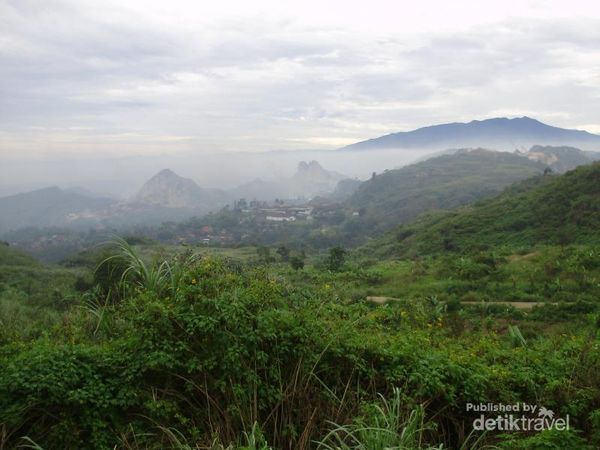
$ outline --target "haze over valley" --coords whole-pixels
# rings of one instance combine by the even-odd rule
[[[533,145],[570,146],[587,151],[600,151],[600,136],[578,130],[569,130],[552,127],[526,117],[511,119],[491,119],[463,124],[433,125],[410,132],[378,137],[335,150],[306,150],[204,154],[189,153],[168,155],[150,155],[142,157],[116,157],[108,158],[86,157],[70,160],[32,161],[6,160],[0,169],[0,193],[4,196],[55,185],[65,188],[82,187],[97,194],[125,199],[134,195],[142,184],[159,171],[168,168],[185,177],[191,178],[203,188],[232,189],[257,179],[272,182],[293,176],[298,162],[315,160],[330,170],[337,171],[351,178],[367,179],[371,173],[399,167],[450,149],[469,148],[483,148],[500,151],[528,151]],[[445,134],[447,129],[453,130],[449,135]]]
[[[443,155],[476,151],[480,149],[490,152],[506,153],[505,148],[512,148],[514,168],[508,171],[499,188],[525,177],[520,171],[530,166],[562,172],[600,158],[600,153],[589,149],[600,149],[600,137],[583,131],[565,130],[548,126],[527,117],[512,119],[493,119],[462,124],[431,126],[408,133],[400,133],[362,142],[333,151],[315,152],[258,153],[214,156],[199,162],[192,157],[186,161],[175,158],[168,161],[171,167],[181,167],[183,173],[200,173],[201,178],[195,179],[183,177],[169,168],[163,168],[136,186],[133,193],[126,186],[138,178],[130,175],[120,180],[114,171],[106,180],[111,186],[96,186],[83,179],[65,183],[69,175],[83,177],[87,172],[67,163],[56,164],[56,170],[64,172],[62,188],[55,185],[0,198],[0,231],[5,232],[27,227],[63,226],[79,229],[158,224],[166,220],[181,220],[219,210],[242,198],[248,201],[271,201],[278,199],[296,202],[308,202],[315,197],[332,197],[336,200],[346,200],[334,194],[340,180],[354,180],[355,185],[370,178],[375,173],[405,166],[414,161],[423,161]],[[467,175],[484,177],[489,185],[483,191],[494,192],[494,182],[488,178],[484,168],[474,164],[470,173],[452,174],[453,163],[459,165],[453,161],[442,174],[454,182]],[[351,176],[324,169],[317,160],[294,163],[295,158],[316,155],[338,170],[346,170]],[[79,163],[94,171],[95,177],[102,176],[102,165],[86,161]],[[208,181],[219,177],[217,185],[230,187],[214,188]],[[404,190],[412,186],[392,185],[391,190]],[[284,176],[295,163],[298,167],[293,175]],[[393,198],[393,192],[382,190],[380,195]],[[150,169],[148,162],[144,171],[138,168],[138,177]],[[244,168],[244,174],[240,176],[234,168]],[[371,186],[365,182],[365,189],[382,189]],[[157,158],[152,164],[167,162]],[[105,161],[114,168],[115,161]],[[588,150],[577,149],[576,144]]]

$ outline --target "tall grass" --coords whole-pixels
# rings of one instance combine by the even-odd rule
[[[527,343],[518,326],[516,325],[508,325],[508,333],[513,347],[523,347],[523,348],[527,347]]]
[[[243,433],[242,442],[235,443],[224,444],[217,438],[211,443],[207,445],[192,442],[185,434],[175,428],[169,427],[158,426],[159,435],[152,435],[159,439],[163,436],[166,440],[162,448],[166,448],[178,450],[274,450],[267,443],[261,430],[257,423],[254,423],[250,431]],[[128,450],[142,450],[143,448],[138,443],[137,437],[134,432],[131,436],[121,436],[121,448]]]
[[[356,420],[350,424],[342,425],[331,422],[332,428],[321,441],[315,442],[318,450],[444,450],[443,444],[427,444],[427,432],[433,430],[433,426],[425,421],[424,407],[420,404],[406,415],[402,406],[401,391],[395,387],[391,401],[380,395],[380,402],[364,419]],[[476,436],[472,433],[465,440],[459,450],[491,449],[495,447],[482,445],[485,435]]]
[[[108,295],[112,295],[109,290],[116,289],[119,296],[123,297],[135,291],[144,291],[153,293],[159,296],[176,296],[181,286],[181,282],[186,270],[201,258],[196,254],[191,254],[180,256],[171,261],[165,259],[158,263],[147,263],[127,241],[120,237],[115,237],[107,244],[114,249],[112,254],[100,262],[96,269],[96,274],[102,269],[107,270],[110,279],[116,278],[115,286],[108,286]]]
[[[443,446],[431,446],[424,444],[424,433],[428,428],[424,418],[424,410],[421,405],[412,410],[406,418],[403,412],[400,390],[396,388],[393,392],[393,398],[388,401],[381,395],[381,405],[375,405],[371,414],[364,420],[358,421],[345,425],[332,423],[333,428],[318,444],[317,448],[324,450],[425,450],[441,449]]]
[[[26,436],[25,436],[21,438],[22,442],[23,443],[19,444],[17,448],[24,448],[36,450],[44,450],[44,448],[30,438]]]

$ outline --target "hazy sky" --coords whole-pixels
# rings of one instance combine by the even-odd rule
[[[412,1],[350,0],[257,1],[0,0],[0,159],[53,158],[181,152],[254,151],[284,149],[333,148],[367,138],[435,123],[495,117],[529,115],[551,124],[600,133],[600,3],[593,0]]]

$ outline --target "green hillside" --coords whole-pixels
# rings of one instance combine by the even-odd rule
[[[487,196],[492,196],[514,183],[541,173],[546,166],[514,154],[481,150],[462,151],[452,155],[445,155],[395,170],[388,171],[364,183],[347,201],[347,205],[361,212],[357,227],[372,235],[388,230],[401,223],[407,222],[427,211],[452,208],[468,204]]]
[[[495,198],[482,201],[470,206],[452,211],[424,216],[413,223],[402,226],[372,246],[384,248],[389,252],[398,254],[413,253],[433,253],[445,251],[461,251],[481,250],[506,246],[514,248],[537,245],[600,244],[600,163],[592,163],[561,175],[539,176],[509,188]]]
[[[114,202],[110,199],[89,197],[55,187],[51,187],[0,198],[0,232],[5,232],[31,226],[62,226],[73,221],[74,217],[85,211],[105,208]],[[95,219],[89,218],[85,219],[80,218],[78,222],[82,227],[96,223]]]
[[[4,242],[0,241],[0,266],[40,266],[35,259],[23,252],[11,247]]]
[[[38,335],[61,322],[61,312],[65,310],[73,303],[77,288],[82,288],[85,283],[83,269],[68,269],[56,266],[44,266],[28,255],[0,241],[0,343],[11,340],[16,336],[29,337]]]

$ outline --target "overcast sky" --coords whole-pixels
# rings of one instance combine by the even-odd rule
[[[51,158],[193,152],[251,151],[334,148],[364,139],[436,123],[496,117],[529,115],[550,124],[600,133],[600,3],[594,0],[410,1],[360,0],[244,1],[0,0],[0,159]]]

